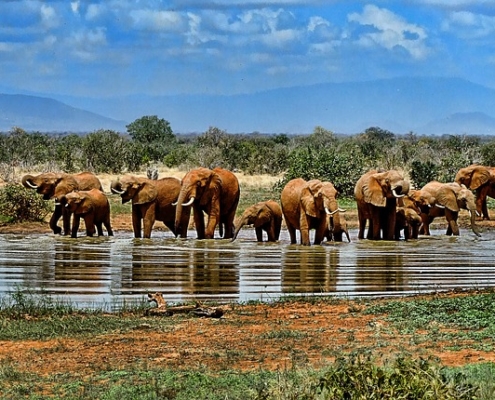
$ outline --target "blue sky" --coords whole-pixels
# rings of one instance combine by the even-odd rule
[[[166,95],[185,93],[229,94],[255,92],[273,88],[329,82],[359,81],[404,76],[437,76],[460,77],[495,89],[495,0],[324,1],[314,0],[257,0],[247,1],[225,0],[204,1],[194,0],[169,1],[149,0],[10,1],[2,0],[0,6],[0,87],[12,91],[95,97],[117,96],[137,94]]]

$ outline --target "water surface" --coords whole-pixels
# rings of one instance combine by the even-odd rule
[[[455,289],[483,288],[495,286],[495,270],[493,263],[495,252],[495,233],[487,232],[479,239],[466,230],[461,237],[446,237],[439,231],[433,231],[431,236],[412,241],[357,241],[357,232],[351,231],[352,242],[334,243],[308,247],[290,244],[287,233],[283,230],[280,243],[256,243],[253,230],[243,230],[236,241],[220,240],[175,239],[167,232],[153,232],[154,237],[150,239],[134,239],[131,233],[119,233],[115,236],[94,238],[80,237],[76,239],[46,234],[20,235],[0,234],[0,297],[13,291],[28,289],[61,297],[81,307],[98,307],[119,304],[124,300],[142,300],[148,292],[161,291],[168,301],[177,302],[193,300],[226,302],[256,300],[270,300],[291,294],[305,295],[374,296],[399,295]]]

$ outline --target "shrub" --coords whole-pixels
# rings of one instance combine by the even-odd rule
[[[32,221],[43,221],[47,214],[50,212],[49,203],[44,201],[35,191],[25,188],[18,184],[7,184],[4,188],[0,190],[0,215],[5,222],[14,223]]]

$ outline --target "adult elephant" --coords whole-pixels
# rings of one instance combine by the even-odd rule
[[[132,221],[134,237],[140,239],[143,232],[144,238],[150,238],[153,226],[156,220],[162,221],[172,232],[175,236],[179,236],[186,239],[190,216],[190,207],[186,207],[177,225],[175,223],[176,206],[175,205],[180,192],[181,184],[179,179],[172,177],[167,177],[155,180],[131,175],[125,175],[119,179],[111,182],[111,192],[121,196],[123,204],[132,201]]]
[[[93,189],[89,191],[76,191],[68,193],[65,197],[66,201],[65,207],[69,209],[74,215],[71,233],[71,237],[76,238],[79,228],[81,218],[85,220],[86,235],[92,237],[98,230],[98,236],[103,236],[103,225],[105,226],[108,236],[113,236],[110,220],[110,205],[107,197],[103,192],[98,189]]]
[[[323,182],[319,180],[314,180],[306,181],[300,177],[289,181],[285,186],[281,193],[281,204],[283,213],[292,244],[297,243],[296,236],[296,230],[300,230],[300,240],[302,245],[310,245],[310,230],[315,228],[314,244],[321,244],[324,238],[332,234],[334,239],[342,241],[342,229],[340,225],[340,213],[346,211],[340,208],[336,199],[338,193],[331,182]],[[331,230],[329,219],[331,215],[333,227]]]
[[[241,228],[246,225],[253,225],[255,229],[257,241],[262,243],[263,239],[263,231],[265,231],[267,235],[267,241],[274,242],[279,240],[282,221],[282,209],[276,201],[272,200],[259,202],[247,208],[237,222],[232,240],[235,240]]]
[[[445,217],[448,223],[446,234],[450,236],[452,235],[459,236],[459,228],[457,222],[459,211],[462,209],[468,210],[470,214],[471,228],[475,235],[481,236],[477,230],[475,223],[476,217],[476,206],[474,194],[463,185],[456,183],[443,183],[436,181],[431,181],[420,189],[412,192],[411,196],[421,208],[421,213],[422,225],[420,233],[430,235],[430,225],[436,217]]]
[[[234,232],[234,219],[240,196],[240,189],[237,177],[230,171],[220,168],[210,169],[201,167],[189,171],[183,178],[181,184],[181,188],[177,203],[175,222],[176,229],[178,228],[185,213],[189,213],[188,207],[192,205],[195,225],[198,239],[210,239],[214,238],[215,227],[219,224],[220,236],[227,239],[232,239]],[[207,214],[207,222],[205,227],[205,219],[204,214]]]
[[[487,196],[495,198],[495,167],[490,167],[474,164],[473,164],[458,171],[455,177],[455,182],[461,185],[465,185],[469,189],[475,191],[475,199],[477,212],[484,220],[490,220],[487,204]]]
[[[380,171],[376,170],[371,170],[360,177],[356,184],[354,193],[357,204],[359,225],[358,239],[363,239],[367,221],[369,221],[367,239],[376,240],[382,239],[389,240],[393,240],[395,231],[396,221],[397,199],[403,197],[408,193],[410,185],[400,172],[393,170]]]
[[[55,202],[55,208],[50,221],[50,227],[55,234],[62,234],[62,228],[57,225],[59,218],[63,217],[63,231],[64,235],[70,235],[70,222],[71,214],[68,208],[64,207],[65,203],[65,196],[72,191],[80,190],[84,191],[94,189],[102,190],[102,185],[98,178],[93,174],[89,172],[82,172],[77,174],[55,173],[49,172],[36,175],[24,175],[22,178],[22,183],[24,187],[35,190],[42,195],[44,200],[49,200],[53,199]]]

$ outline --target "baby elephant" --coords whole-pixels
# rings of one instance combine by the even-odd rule
[[[66,206],[70,212],[74,214],[73,223],[71,233],[71,237],[76,238],[80,223],[81,217],[84,218],[87,236],[93,236],[95,233],[95,225],[98,231],[98,236],[103,236],[103,232],[102,225],[105,225],[109,237],[114,235],[110,223],[110,208],[108,200],[105,194],[101,191],[97,189],[93,189],[88,191],[77,191],[66,194]]]
[[[419,233],[419,229],[422,221],[420,216],[417,211],[409,207],[403,206],[401,207],[397,207],[396,212],[395,239],[398,240],[400,239],[401,231],[404,230],[404,240],[414,239],[418,239]]]
[[[282,210],[278,203],[272,200],[268,200],[253,205],[247,208],[237,222],[232,240],[235,240],[241,228],[245,225],[254,225],[258,242],[263,242],[263,231],[267,232],[267,241],[273,242],[279,239],[282,221]]]

